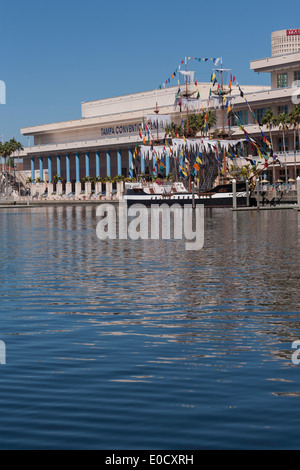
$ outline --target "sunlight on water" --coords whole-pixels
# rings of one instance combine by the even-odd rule
[[[96,235],[96,208],[89,206],[6,209],[1,212],[0,264],[1,268],[1,324],[0,339],[6,344],[6,365],[0,365],[1,448],[118,449],[300,448],[298,433],[300,417],[296,411],[300,394],[300,368],[292,363],[292,342],[300,338],[299,305],[299,243],[300,215],[295,211],[232,212],[226,209],[206,209],[204,249],[187,252],[183,240],[99,240]]]

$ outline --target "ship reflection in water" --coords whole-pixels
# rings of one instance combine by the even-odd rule
[[[300,394],[300,368],[292,363],[292,342],[300,338],[299,303],[299,239],[300,217],[296,211],[233,212],[227,209],[205,209],[204,249],[188,252],[182,240],[99,240],[96,235],[96,208],[88,206],[6,209],[1,212],[1,339],[6,343],[6,365],[1,365],[0,400],[1,422],[1,448],[124,449],[300,448],[298,402]]]

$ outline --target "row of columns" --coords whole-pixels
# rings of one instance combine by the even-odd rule
[[[66,182],[71,183],[71,166],[70,155],[66,153]],[[76,182],[80,182],[80,160],[79,153],[75,153],[75,162]],[[133,152],[130,147],[128,150],[129,176],[133,176]],[[110,150],[106,150],[106,162],[107,176],[111,177],[111,157]],[[117,149],[117,169],[118,175],[122,175],[122,159],[121,150]],[[89,152],[85,152],[85,176],[90,176],[90,157]],[[100,151],[95,151],[96,177],[100,177]],[[48,155],[48,177],[50,183],[52,179],[52,156]],[[56,155],[57,169],[57,175],[61,178],[61,155]],[[41,181],[43,178],[44,167],[43,164],[43,156],[39,156],[39,168]],[[31,157],[31,177],[33,181],[35,178],[35,158]],[[166,156],[166,175],[168,175],[170,171],[170,157]],[[141,157],[141,173],[145,173],[145,161],[143,157]],[[157,173],[157,161],[153,157],[153,168],[155,168]]]

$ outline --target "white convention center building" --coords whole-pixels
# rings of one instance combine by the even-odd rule
[[[45,124],[21,128],[21,134],[33,137],[33,145],[26,147],[19,155],[23,160],[24,172],[34,180],[39,178],[47,184],[56,176],[60,176],[65,193],[82,191],[82,180],[86,177],[113,177],[117,175],[129,176],[152,171],[141,155],[136,153],[136,148],[143,144],[141,136],[141,123],[146,121],[158,111],[158,129],[148,120],[152,133],[160,139],[164,139],[165,133],[166,116],[172,122],[179,124],[185,111],[178,104],[178,85],[154,90],[81,103],[81,119]],[[295,105],[297,92],[296,83],[300,78],[300,50],[281,54],[275,49],[276,54],[271,57],[252,61],[249,66],[254,72],[269,73],[271,77],[270,86],[232,85],[231,102],[235,115],[239,115],[239,123],[234,119],[226,123],[235,138],[240,138],[244,135],[238,124],[242,123],[247,132],[259,140],[262,127],[267,134],[268,128],[261,123],[267,110],[272,109],[276,115],[283,112],[289,113]],[[293,129],[288,129],[285,133],[285,142],[279,125],[273,129],[274,152],[278,153],[279,159],[286,153],[285,157],[291,177],[295,168],[295,157],[297,161],[298,175],[300,170],[299,137],[297,133],[295,149]],[[222,128],[222,110],[215,106],[215,100],[209,99],[211,82],[196,83],[200,96],[199,109],[210,109],[217,114],[216,128]],[[278,164],[276,178],[281,174],[282,168]],[[300,37],[300,30],[293,30],[294,36]],[[189,112],[198,112],[195,109]]]

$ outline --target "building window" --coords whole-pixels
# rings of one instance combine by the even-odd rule
[[[279,179],[284,181],[285,183],[285,177],[286,173],[287,173],[287,177],[289,177],[289,169],[287,169],[287,172],[284,170],[279,170]]]
[[[234,113],[236,114],[235,121],[235,125],[247,125],[248,123],[248,111],[246,110],[241,110]]]
[[[277,75],[277,88],[284,88],[288,86],[288,84],[287,73],[282,73]]]
[[[281,137],[278,141],[278,144],[279,152],[283,152],[285,151],[283,150],[288,151],[289,149],[289,141],[288,137],[285,137],[285,149],[284,149],[283,140]]]
[[[300,69],[299,71],[295,71],[294,74],[294,81],[300,81]]]
[[[285,113],[283,114],[288,114],[288,106],[279,106],[278,109],[278,114]]]
[[[266,111],[265,108],[259,108],[254,111],[257,123],[261,123]]]

